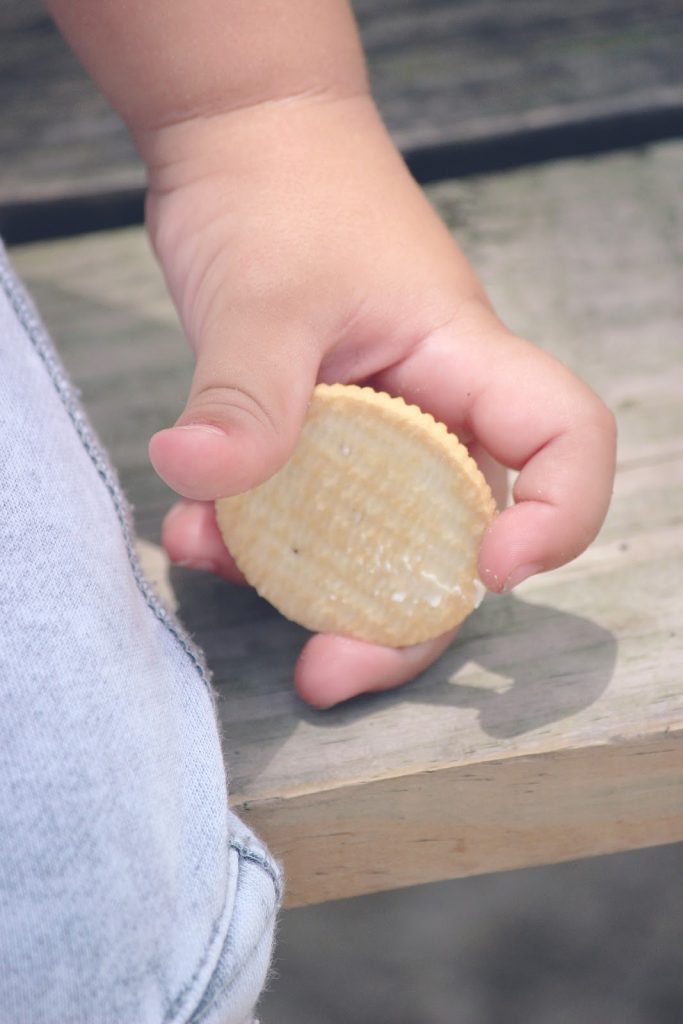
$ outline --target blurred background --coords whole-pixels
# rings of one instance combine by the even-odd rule
[[[560,865],[439,883],[286,912],[282,916],[274,974],[262,1005],[263,1024],[625,1024],[679,1024],[683,1019],[683,846],[669,846]],[[516,266],[518,224],[500,219],[507,197],[533,192],[537,184],[511,187],[529,165],[547,165],[569,195],[565,166],[574,182],[605,153],[606,180],[649,159],[667,169],[668,223],[679,222],[683,159],[683,21],[681,0],[576,0],[567,6],[548,0],[359,0],[355,3],[379,104],[416,177],[433,188],[436,201],[505,306],[506,293],[492,269],[496,247],[504,246],[498,262]],[[83,359],[85,327],[68,324],[64,297],[40,269],[40,259],[62,262],[61,249],[31,249],[30,244],[141,223],[143,170],[119,121],[89,83],[35,0],[3,0],[0,10],[0,233],[17,248],[17,256],[119,467],[127,490],[139,498],[142,533],[153,541],[171,496],[150,475],[142,450],[153,425],[144,420],[150,378],[140,377],[140,416],[135,416],[136,393],[111,369],[105,385]],[[526,308],[509,306],[518,330],[534,335],[539,327],[530,288]],[[651,300],[680,321],[680,276],[665,297]],[[132,411],[123,424],[105,412],[125,395]],[[90,289],[88,331],[103,321]],[[644,259],[637,274],[676,274]],[[120,359],[130,326],[122,318]],[[596,307],[587,303],[581,314],[588,325]],[[168,384],[167,403],[183,387]]]
[[[638,145],[683,134],[683,17],[679,0],[576,0],[569,5],[541,0],[356,0],[354,6],[368,58],[373,88],[385,120],[419,180],[426,181],[523,165],[535,161]],[[6,240],[17,241],[138,222],[142,213],[143,172],[136,154],[116,115],[92,86],[58,36],[38,0],[3,0],[0,10],[0,91],[3,117],[0,126],[0,227]]]
[[[671,846],[554,866],[445,882],[291,911],[282,916],[274,978],[261,1006],[266,1024],[351,1024],[611,1024],[678,1024],[683,1018],[683,847]]]

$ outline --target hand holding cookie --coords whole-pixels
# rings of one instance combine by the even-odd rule
[[[465,258],[403,166],[368,99],[341,100],[332,112],[323,104],[295,104],[272,117],[266,109],[254,115],[269,140],[264,150],[249,151],[246,127],[232,125],[218,138],[214,123],[182,141],[199,159],[210,143],[212,173],[199,175],[196,164],[178,163],[173,185],[152,199],[150,221],[155,244],[198,362],[187,406],[175,426],[153,437],[150,453],[157,470],[175,490],[189,498],[168,515],[163,536],[170,558],[236,579],[242,576],[222,541],[212,503],[254,489],[279,472],[295,451],[316,383],[358,384],[399,397],[434,417],[464,444],[493,484],[497,462],[518,472],[511,506],[502,510],[484,533],[478,557],[479,577],[491,591],[508,590],[533,573],[551,569],[579,555],[599,530],[608,505],[614,470],[615,438],[613,417],[593,392],[558,361],[512,333],[500,322]],[[365,691],[392,687],[415,676],[441,653],[454,633],[444,622],[445,634],[401,647],[383,636],[379,644],[355,626],[350,637],[324,631],[307,642],[294,680],[301,695],[315,706],[328,706]],[[314,628],[336,629],[335,620],[322,618]],[[240,174],[232,172],[237,151]]]

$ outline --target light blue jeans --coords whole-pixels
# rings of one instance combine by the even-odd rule
[[[15,1024],[240,1024],[251,1020],[267,973],[281,885],[279,870],[265,848],[228,809],[226,782],[209,679],[201,655],[143,578],[133,550],[131,517],[115,477],[36,314],[0,247],[0,880],[0,1023]]]

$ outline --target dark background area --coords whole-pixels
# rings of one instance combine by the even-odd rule
[[[262,1004],[263,1024],[565,1024],[679,1024],[683,1017],[683,846],[671,846],[554,866],[458,880],[291,911],[282,915],[275,975]]]

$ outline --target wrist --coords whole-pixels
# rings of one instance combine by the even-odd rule
[[[167,0],[163,3],[133,0],[45,0],[66,38],[143,149],[161,127],[257,106],[286,97],[334,94],[347,95],[367,88],[364,58],[349,0],[270,0],[266,3],[243,0]]]
[[[135,132],[135,139],[146,166],[150,196],[162,196],[206,177],[220,176],[224,180],[239,180],[249,173],[249,169],[274,171],[290,163],[292,158],[303,159],[337,143],[337,135],[341,144],[350,147],[374,134],[387,135],[367,85],[360,83],[354,90],[322,89],[300,94],[275,95],[257,101],[180,119]]]

